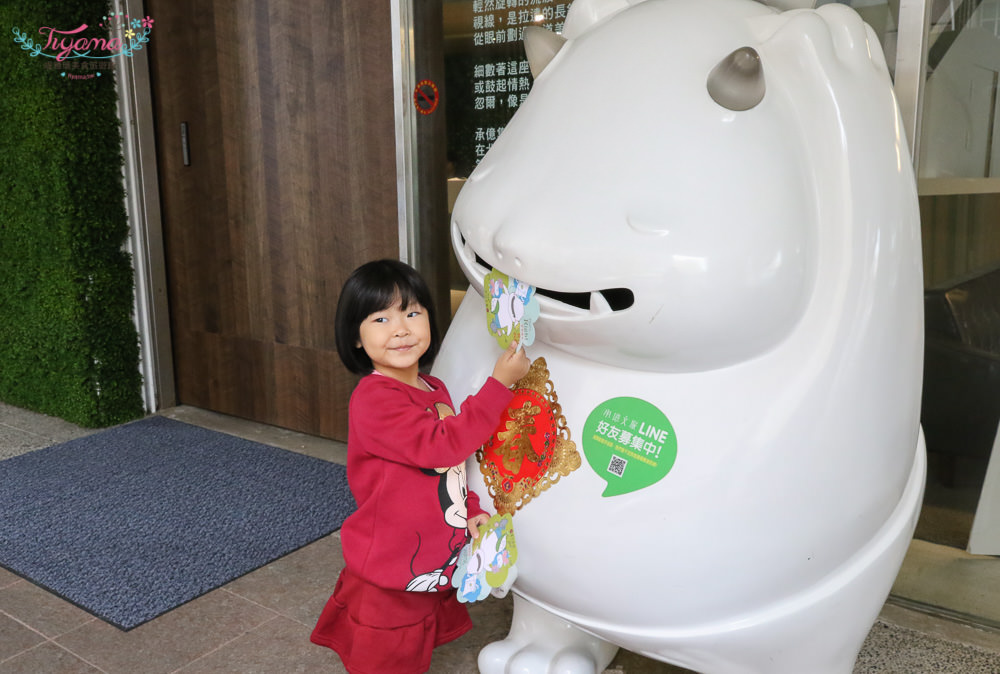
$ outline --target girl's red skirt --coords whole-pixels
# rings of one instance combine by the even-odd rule
[[[429,670],[433,648],[457,638],[472,628],[472,624],[465,606],[458,601],[454,591],[436,592],[410,592],[384,589],[373,585],[344,569],[341,573],[333,594],[326,604],[310,637],[313,643],[331,648],[338,653],[346,669],[352,674],[420,674]]]

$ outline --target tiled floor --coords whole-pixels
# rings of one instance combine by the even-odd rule
[[[342,563],[338,535],[333,534],[201,597],[127,633],[109,625],[11,573],[0,569],[0,674],[120,673],[124,674],[193,673],[276,674],[344,671],[333,652],[310,644],[308,634],[332,588]],[[907,674],[926,672],[965,674],[1000,671],[1000,633],[948,621],[889,602],[872,632],[854,671]],[[476,630],[436,651],[431,672],[475,673],[477,652],[487,643],[505,636],[510,621],[511,601],[489,600],[472,608]],[[344,459],[344,445],[188,408],[169,410],[167,416],[342,463]],[[90,432],[64,422],[0,404],[0,460]],[[614,673],[678,674],[685,671],[622,651],[607,671]]]

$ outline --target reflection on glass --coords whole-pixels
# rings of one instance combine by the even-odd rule
[[[1000,487],[986,480],[1000,409],[1000,240],[994,232],[1000,201],[997,154],[997,73],[1000,69],[1000,4],[995,0],[931,0],[918,167],[925,278],[925,359],[921,421],[927,440],[928,472],[924,502],[913,545],[892,593],[898,597],[988,625],[1000,621],[995,592],[984,592],[985,579],[998,570],[994,560],[966,554],[974,521],[980,521],[981,504]]]
[[[965,549],[981,495],[992,487],[984,482],[1000,412],[995,390],[1000,390],[1000,352],[992,336],[1000,330],[1000,271],[1000,240],[993,234],[998,204],[997,188],[989,181],[998,174],[997,89],[1000,58],[1000,3],[995,0],[938,1],[932,7],[920,149],[921,209],[924,245],[926,296],[926,350],[922,421],[927,439],[929,468],[924,511],[916,537],[935,543]]]
[[[935,2],[936,14],[930,30],[930,48],[928,54],[928,73],[922,126],[920,169],[921,177],[949,177],[984,178],[998,175],[998,135],[995,131],[997,120],[997,86],[1000,69],[1000,2],[968,0],[964,2]]]
[[[509,0],[444,0],[443,5],[445,74],[447,97],[447,116],[448,208],[449,214],[463,183],[499,136],[527,96],[533,81],[523,47],[522,36],[524,27],[534,25],[561,33],[571,1]],[[449,278],[454,295],[466,287],[467,282],[452,254]]]
[[[448,117],[448,155],[453,177],[466,178],[486,153],[526,97],[533,81],[523,49],[522,34],[524,26],[536,25],[561,32],[571,2],[540,2],[534,0],[466,0],[444,3],[444,25],[446,78],[449,95]]]

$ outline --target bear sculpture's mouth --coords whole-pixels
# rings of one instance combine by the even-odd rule
[[[540,296],[561,304],[594,314],[605,314],[623,311],[633,306],[635,299],[633,291],[627,288],[611,288],[585,292],[566,292],[536,287],[536,293]],[[464,251],[471,252],[479,269],[481,277],[485,277],[493,267],[468,246],[463,236],[461,240]],[[521,279],[527,282],[531,283],[529,279]]]

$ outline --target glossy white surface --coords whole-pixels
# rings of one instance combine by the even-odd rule
[[[626,287],[635,303],[623,309],[592,294],[588,310],[543,297],[531,358],[545,357],[574,442],[583,457],[582,428],[590,412],[606,400],[624,395],[648,401],[667,416],[677,435],[677,459],[667,476],[638,491],[602,498],[605,482],[587,462],[514,515],[520,558],[515,623],[508,640],[484,653],[479,665],[487,672],[542,672],[572,652],[576,664],[561,671],[600,671],[615,651],[593,646],[593,637],[702,672],[848,672],[902,562],[921,501],[925,465],[919,418],[923,328],[919,217],[910,160],[878,40],[853,11],[842,5],[779,12],[751,0],[576,0],[566,23],[566,42],[536,80],[530,96],[465,186],[454,208],[453,234],[459,259],[472,285],[452,324],[435,367],[458,402],[487,376],[500,349],[486,330],[481,280],[488,271],[474,257],[541,289],[571,294]],[[707,74],[727,55],[745,45],[759,53],[767,88],[761,103],[740,113],[721,108],[706,92]],[[476,466],[470,484],[489,502]]]

